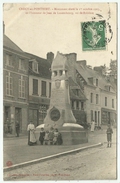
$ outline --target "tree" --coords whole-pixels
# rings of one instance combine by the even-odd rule
[[[114,79],[117,79],[117,60],[111,60],[110,65],[109,71],[110,71],[109,75],[114,77]]]

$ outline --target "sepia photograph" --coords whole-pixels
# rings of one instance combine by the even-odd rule
[[[91,181],[95,180],[102,181],[118,181],[118,99],[118,31],[118,2],[80,2],[58,3],[53,2],[15,3],[3,3],[3,17],[2,21],[3,43],[3,126],[3,181],[56,181],[65,180]]]

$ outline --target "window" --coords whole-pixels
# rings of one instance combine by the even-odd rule
[[[84,110],[84,102],[81,102],[81,110]]]
[[[91,110],[91,121],[93,121],[93,110]]]
[[[79,101],[76,101],[76,109],[79,109]]]
[[[25,70],[25,64],[24,60],[20,59],[19,60],[19,69],[24,70]]]
[[[33,70],[38,73],[38,63],[34,61],[33,64]]]
[[[96,86],[98,86],[98,79],[96,79]]]
[[[90,100],[92,104],[93,102],[93,93],[91,93]]]
[[[12,56],[8,54],[6,54],[6,65],[11,66],[13,66]]]
[[[42,88],[41,94],[42,96],[46,96],[46,81],[42,81],[42,86],[41,90]]]
[[[96,94],[96,104],[100,103],[99,102],[98,94]]]
[[[107,97],[105,97],[105,106],[107,106]]]
[[[51,97],[51,83],[49,83],[49,97]]]
[[[6,95],[12,96],[13,94],[13,81],[11,75],[10,77],[10,73],[9,72],[7,76],[6,74]]]
[[[114,108],[114,99],[112,99],[112,108]]]
[[[38,95],[38,80],[37,79],[33,79],[33,95]]]
[[[25,98],[25,81],[22,75],[21,78],[19,80],[19,97],[21,98]]]

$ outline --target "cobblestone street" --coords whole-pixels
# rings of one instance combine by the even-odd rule
[[[107,148],[105,143],[100,147],[95,148],[86,150],[78,153],[57,158],[36,164],[21,168],[9,171],[9,172],[4,173],[4,180],[95,180],[107,180],[116,179],[116,139],[114,134],[113,143],[113,144],[111,148]]]

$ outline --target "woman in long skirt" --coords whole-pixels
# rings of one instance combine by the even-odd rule
[[[33,121],[31,121],[27,128],[28,134],[28,145],[31,145],[29,146],[34,145],[37,143],[37,142],[35,134],[35,127],[33,123],[31,122]]]
[[[91,124],[91,132],[94,132],[95,126],[95,121],[93,120]]]

